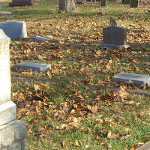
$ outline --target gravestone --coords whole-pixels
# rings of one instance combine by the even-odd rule
[[[35,2],[34,4],[35,0],[12,0],[12,3],[9,3],[10,8],[11,7],[18,6],[30,6],[35,4]]]
[[[149,15],[150,13],[150,9],[147,14]]]
[[[150,85],[150,76],[146,75],[136,74],[130,73],[126,73],[122,72],[112,78],[112,80],[118,83],[120,83],[122,81],[132,81],[134,84],[139,85],[143,85],[147,84]]]
[[[0,149],[3,150],[26,150],[27,145],[26,140],[26,126],[24,121],[16,120],[16,105],[11,100],[11,84],[10,65],[10,57],[9,50],[10,38],[5,35],[2,29],[0,29]]]
[[[104,28],[103,31],[103,44],[100,45],[100,47],[112,47],[112,48],[116,47],[127,48],[131,46],[127,45],[127,32],[125,28],[123,28],[116,26],[111,26],[107,28]]]
[[[52,39],[51,38],[47,38],[39,36],[36,36],[29,38],[35,41],[52,41]]]
[[[6,11],[0,11],[0,14],[5,15],[5,14],[8,15],[12,14],[12,12]]]
[[[3,29],[4,33],[9,37],[12,39],[17,38],[17,37],[20,38],[26,38],[27,36],[26,26],[25,22],[11,21],[7,21],[9,22],[4,22],[0,23],[0,29]]]
[[[35,70],[39,72],[46,71],[47,69],[51,69],[51,65],[49,64],[38,63],[28,62],[22,62],[17,64],[16,64],[12,67],[15,68],[16,68],[16,67],[20,69],[32,69],[34,72]]]
[[[138,7],[138,0],[130,0],[130,7],[134,8]]]
[[[86,2],[86,0],[77,0],[77,4],[85,4]]]
[[[101,6],[105,7],[106,5],[106,0],[101,0]]]
[[[130,4],[130,0],[122,0],[122,4]]]
[[[117,26],[117,24],[115,20],[111,17],[110,20],[110,26]]]

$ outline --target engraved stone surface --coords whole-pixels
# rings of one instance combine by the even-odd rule
[[[32,69],[34,72],[35,70],[39,72],[46,71],[47,69],[51,69],[51,65],[49,64],[38,63],[28,62],[23,62],[16,64],[12,67],[14,68],[18,67],[18,68],[23,69],[27,68],[25,69]]]
[[[27,36],[26,26],[25,22],[11,21],[7,21],[9,22],[4,22],[0,23],[0,29],[3,29],[4,33],[9,37],[11,38],[11,39],[19,37],[17,38],[26,38]]]
[[[122,72],[112,78],[112,80],[118,83],[120,83],[122,81],[132,81],[134,84],[139,85],[143,85],[147,84],[150,85],[150,76],[146,75],[137,74],[129,73]]]
[[[127,45],[127,32],[125,28],[123,28],[116,26],[111,26],[107,28],[104,28],[103,31],[103,45],[102,43],[101,47],[118,47],[127,48],[131,46]]]
[[[6,123],[16,119],[16,105],[11,101],[9,101],[5,103],[0,105],[0,125],[2,125]]]
[[[2,104],[6,102],[11,100],[11,85],[10,68],[10,59],[9,50],[10,38],[5,35],[2,29],[0,29],[0,104]]]
[[[6,11],[0,11],[0,14],[4,14],[8,15],[12,14],[12,12]]]
[[[39,36],[35,36],[30,38],[33,40],[38,41],[52,41],[52,39],[51,38],[47,38]]]

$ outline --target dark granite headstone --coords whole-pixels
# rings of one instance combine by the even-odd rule
[[[138,7],[138,0],[131,0],[130,5],[130,7],[134,8]]]
[[[101,6],[105,7],[106,5],[106,0],[101,0]]]
[[[137,74],[129,73],[122,72],[118,74],[112,78],[113,81],[119,83],[122,81],[132,81],[134,84],[139,85],[143,85],[147,84],[150,85],[150,76],[146,75]]]
[[[18,6],[29,6],[34,5],[35,0],[12,0],[12,3],[9,3],[10,8],[11,7]]]
[[[130,4],[130,0],[122,0],[122,4]]]
[[[103,44],[99,46],[104,47],[113,47],[111,48],[116,47],[118,47],[127,48],[131,46],[127,45],[127,32],[125,28],[123,28],[116,26],[109,26],[111,27],[105,28],[103,30]]]

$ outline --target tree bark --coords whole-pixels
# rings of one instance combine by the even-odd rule
[[[62,12],[75,12],[76,10],[75,4],[75,0],[59,0],[59,10],[60,14]]]

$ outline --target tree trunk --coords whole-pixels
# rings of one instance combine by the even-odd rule
[[[59,0],[59,10],[60,14],[62,12],[75,12],[76,10],[75,4],[75,0]]]

